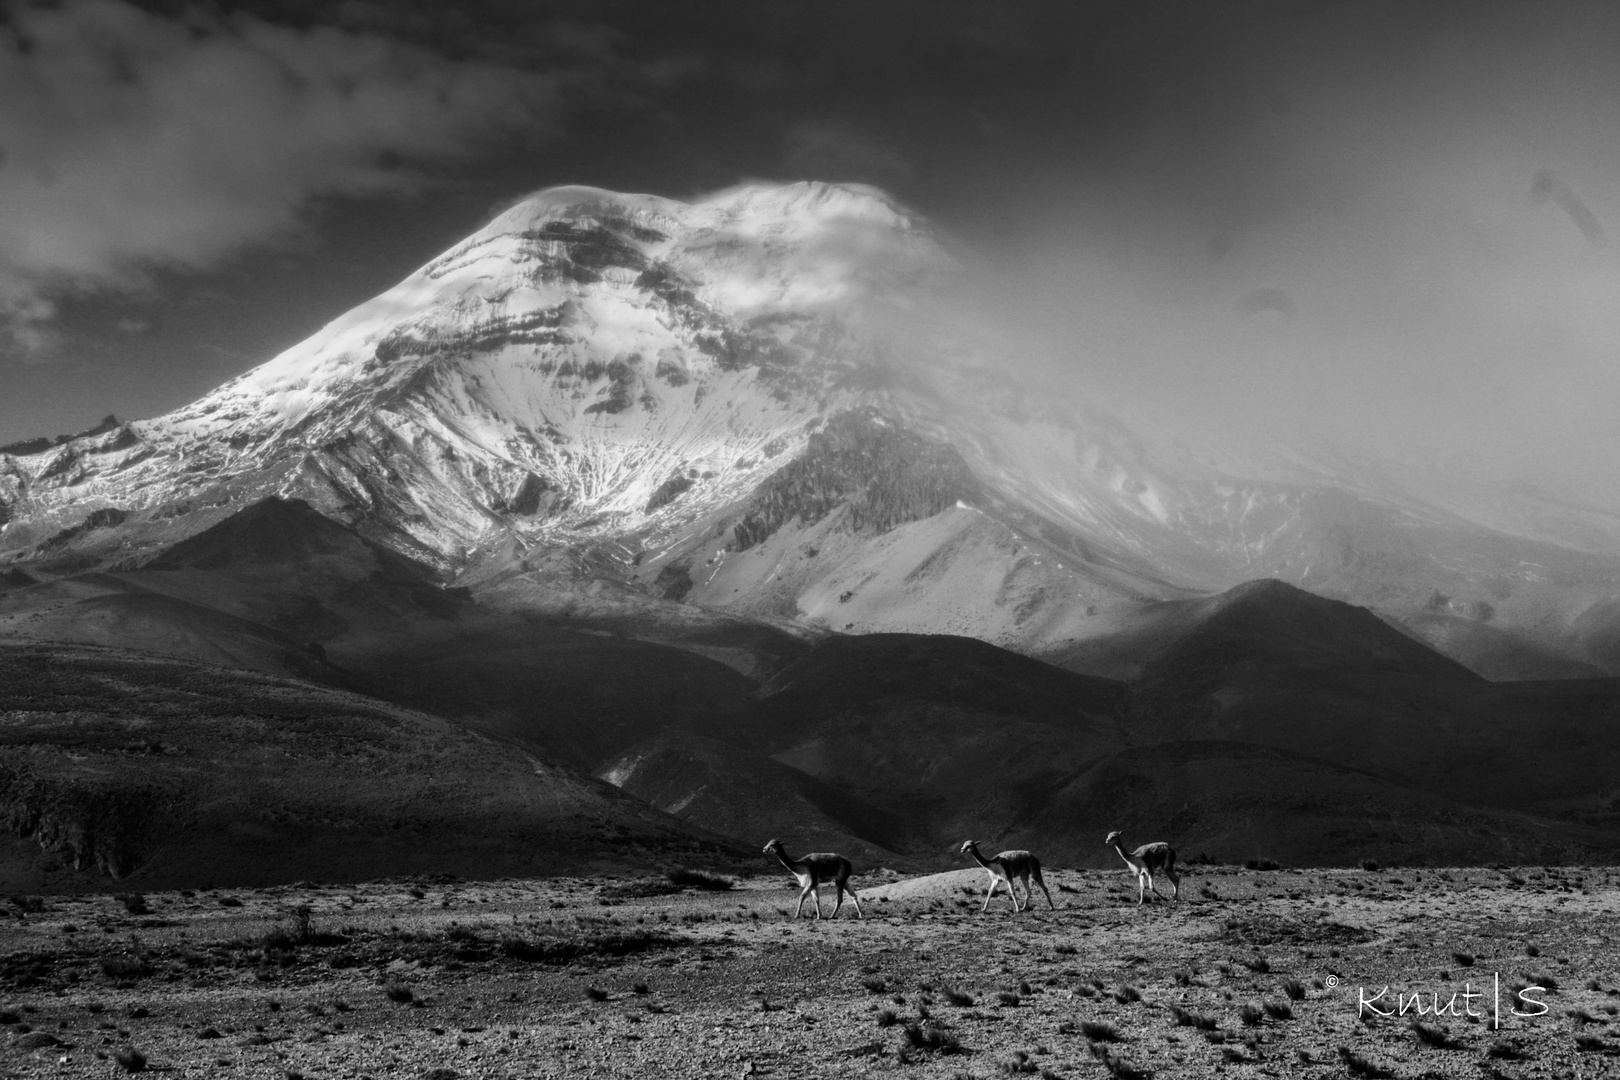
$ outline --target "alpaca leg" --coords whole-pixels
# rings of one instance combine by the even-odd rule
[[[1034,875],[1034,880],[1042,889],[1043,893],[1048,900],[1049,907],[1055,911],[1055,905],[1045,884],[1042,874],[1037,870]]]
[[[862,910],[857,892],[852,888],[848,887],[847,883],[840,883],[840,888],[847,891],[855,907],[859,918],[864,920],[864,913]]]
[[[996,890],[1001,883],[1001,878],[993,876],[981,910],[981,914],[987,912],[989,903]]]

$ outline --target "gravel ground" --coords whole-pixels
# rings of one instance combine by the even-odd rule
[[[906,1076],[1353,1076],[1620,1077],[1620,872],[1610,869],[1262,871],[1200,866],[1184,877],[1181,903],[1134,904],[1134,886],[1123,872],[1047,872],[1056,906],[1014,915],[1003,893],[981,914],[987,876],[975,869],[902,880],[887,871],[858,880],[866,919],[846,903],[837,920],[791,919],[795,891],[785,875],[760,876],[725,891],[673,887],[662,878],[477,882],[426,880],[126,896],[14,897],[0,904],[0,1077],[120,1076],[137,1065],[173,1077],[340,1078],[863,1076],[898,1071]],[[1412,995],[1428,1010],[1454,1002],[1455,1015],[1416,1017]],[[1357,1016],[1359,998],[1403,1016]]]

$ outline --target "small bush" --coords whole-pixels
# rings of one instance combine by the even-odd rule
[[[403,984],[395,982],[385,986],[384,993],[389,1000],[399,1004],[411,1003],[415,999],[414,991],[409,987]]]
[[[1251,971],[1259,974],[1269,973],[1271,969],[1270,961],[1265,957],[1257,954],[1251,957],[1240,958],[1239,962]]]
[[[1280,869],[1280,864],[1273,860],[1268,858],[1246,860],[1245,867],[1250,870],[1263,871],[1275,871]]]
[[[1425,1045],[1440,1049],[1457,1049],[1458,1045],[1444,1028],[1419,1021],[1414,1020],[1410,1026],[1416,1038]]]
[[[1085,1037],[1093,1042],[1118,1042],[1122,1040],[1120,1032],[1111,1024],[1099,1021],[1083,1021],[1080,1026]]]
[[[1303,1000],[1306,996],[1306,989],[1298,980],[1290,979],[1283,983],[1283,991],[1288,999],[1292,1001],[1298,1001]]]
[[[1113,991],[1112,995],[1119,1004],[1128,1004],[1141,1001],[1140,991],[1132,985],[1126,984]]]
[[[148,1062],[147,1054],[132,1045],[113,1052],[113,1060],[125,1071],[131,1073],[141,1072],[146,1069]]]
[[[877,1014],[876,1021],[877,1025],[881,1028],[887,1028],[894,1025],[898,1020],[898,1014],[892,1009],[888,1008],[884,1008]]]
[[[1001,1005],[1011,1007],[1015,1007],[1019,1005],[1022,999],[1018,993],[1009,991],[1000,991],[997,996]]]
[[[130,915],[144,915],[152,913],[143,894],[138,893],[121,894],[117,898]]]
[[[940,992],[951,1005],[961,1007],[969,1007],[975,1005],[975,1000],[971,995],[957,990],[949,986],[942,986]]]
[[[1003,1063],[1003,1071],[1013,1075],[1026,1074],[1034,1074],[1039,1071],[1039,1067],[1027,1052],[1022,1050],[1016,1050],[1011,1059]]]
[[[648,983],[644,981],[637,981],[632,986],[632,992],[638,995],[646,995],[650,993],[650,987]]]
[[[1364,871],[1375,872],[1379,871],[1381,867],[1377,860],[1368,858],[1361,861],[1361,867]]]
[[[293,952],[301,942],[290,928],[278,924],[269,929],[262,937],[260,943],[262,951],[266,954]]]
[[[1256,1026],[1262,1023],[1266,1015],[1264,1009],[1251,1003],[1247,1003],[1240,1008],[1239,1017],[1246,1026]]]
[[[1485,1052],[1488,1057],[1503,1060],[1524,1060],[1527,1056],[1515,1043],[1506,1039],[1499,1039],[1492,1042]]]
[[[882,994],[887,992],[887,984],[883,979],[874,977],[869,977],[862,980],[861,985],[869,992],[875,994]]]
[[[1150,1071],[1136,1067],[1113,1056],[1108,1046],[1099,1042],[1089,1042],[1088,1051],[1107,1071],[1114,1080],[1144,1080],[1152,1075]]]
[[[138,954],[134,956],[101,957],[100,965],[104,974],[116,980],[127,980],[145,977],[153,973],[153,968],[150,962],[145,956]]]
[[[947,1054],[956,1054],[964,1051],[956,1036],[938,1024],[910,1022],[904,1028],[905,1036],[910,1045],[918,1049]]]
[[[1345,1046],[1339,1046],[1337,1052],[1346,1069],[1353,1075],[1377,1080],[1392,1077],[1393,1073],[1374,1064]]]
[[[1175,1022],[1179,1026],[1185,1026],[1208,1031],[1217,1030],[1217,1021],[1212,1017],[1172,1005],[1170,1011]]]
[[[671,884],[681,887],[687,887],[713,891],[728,891],[734,888],[736,883],[730,878],[698,870],[682,868],[667,872],[666,877]]]
[[[604,1001],[608,1000],[609,996],[608,992],[596,986],[588,986],[584,992],[587,999],[598,1002]]]
[[[1460,966],[1465,967],[1469,967],[1474,965],[1476,958],[1474,954],[1463,951],[1453,951],[1451,955],[1454,961]]]
[[[1286,1021],[1293,1018],[1293,1009],[1285,1002],[1275,1002],[1267,1000],[1261,1003],[1268,1017],[1278,1021]]]

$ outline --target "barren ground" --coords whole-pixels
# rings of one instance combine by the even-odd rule
[[[664,880],[404,881],[148,895],[10,898],[0,931],[0,1077],[121,1075],[119,1059],[173,1076],[262,1078],[640,1076],[1162,1076],[1417,1076],[1592,1077],[1620,1074],[1620,873],[1613,869],[1259,871],[1203,866],[1184,876],[1182,903],[1138,907],[1124,872],[1048,872],[1056,906],[1014,916],[1002,895],[980,914],[986,876],[977,869],[904,880],[882,872],[859,880],[867,918],[859,922],[847,902],[837,921],[792,921],[793,892],[785,875],[762,875],[728,891],[668,891]],[[1463,1016],[1358,1019],[1358,997],[1389,985],[1379,1007],[1396,1009],[1396,992],[1481,1015]]]

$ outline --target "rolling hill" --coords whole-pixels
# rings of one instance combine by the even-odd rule
[[[698,861],[730,863],[752,853],[678,821],[607,785],[444,719],[306,682],[145,653],[89,646],[0,643],[0,818],[6,826],[0,848],[0,880],[7,891],[74,891],[127,881],[151,888],[285,883],[298,880],[352,881],[414,872],[484,877],[541,874]]]

